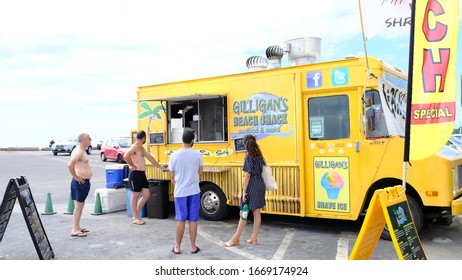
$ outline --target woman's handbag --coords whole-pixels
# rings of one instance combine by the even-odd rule
[[[278,188],[277,183],[271,173],[270,167],[269,166],[265,164],[262,169],[262,177],[264,181],[266,189],[267,190],[277,190]]]

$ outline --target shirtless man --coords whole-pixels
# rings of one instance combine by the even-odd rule
[[[80,237],[86,237],[88,230],[80,227],[80,220],[84,205],[90,189],[90,180],[92,176],[92,171],[89,162],[89,157],[86,152],[86,150],[91,144],[91,139],[89,134],[85,133],[81,133],[78,137],[78,144],[72,152],[70,160],[67,165],[72,177],[70,188],[71,190],[71,196],[75,203],[75,208],[73,214],[73,227],[71,232],[71,236]]]
[[[132,223],[138,225],[142,225],[146,223],[140,217],[140,213],[150,196],[149,186],[145,171],[146,169],[145,157],[155,166],[160,169],[165,168],[169,165],[161,166],[154,158],[154,157],[147,152],[143,146],[146,141],[146,133],[143,131],[139,131],[136,135],[136,141],[124,155],[125,161],[129,164],[130,168],[129,179],[132,191],[132,195],[130,205],[133,215]],[[142,198],[138,201],[140,194],[142,195]]]

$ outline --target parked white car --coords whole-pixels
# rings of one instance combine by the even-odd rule
[[[77,138],[69,138],[68,140],[62,141],[58,141],[53,144],[52,143],[51,149],[52,153],[56,156],[59,153],[67,153],[71,154],[74,148],[77,146],[78,142]],[[86,149],[87,154],[91,154],[92,150],[92,146],[91,145]]]

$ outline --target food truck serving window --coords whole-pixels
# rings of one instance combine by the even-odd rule
[[[330,140],[346,138],[350,138],[350,122],[348,96],[346,95],[339,95],[335,96],[319,97],[308,99],[308,111],[309,137],[313,140]]]
[[[169,143],[182,143],[182,137],[183,129],[187,127],[193,129],[196,133],[196,142],[220,142],[227,141],[228,128],[227,125],[227,103],[226,96],[208,95],[200,95],[201,98],[192,99],[188,98],[171,100],[167,100],[168,116],[168,138]]]

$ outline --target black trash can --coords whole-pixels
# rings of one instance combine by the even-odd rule
[[[170,180],[150,179],[148,180],[150,192],[150,197],[146,203],[147,209],[147,217],[152,218],[165,219],[169,217],[169,186]]]

